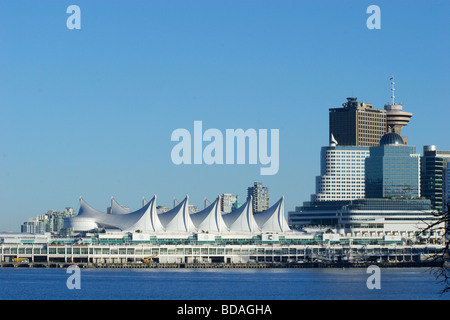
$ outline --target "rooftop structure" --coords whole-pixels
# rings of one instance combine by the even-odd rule
[[[335,138],[341,146],[361,146],[366,147],[373,146],[377,146],[381,137],[386,133],[386,111],[373,108],[371,103],[358,102],[356,97],[348,97],[346,103],[343,104],[343,108],[333,108],[329,109],[329,134]]]
[[[77,216],[64,220],[64,228],[72,228],[74,232],[84,232],[100,228],[111,229],[117,229],[123,232],[134,232],[139,231],[145,233],[184,233],[207,232],[236,232],[245,233],[272,232],[285,232],[289,231],[284,214],[284,197],[269,209],[257,214],[253,214],[253,200],[251,196],[240,208],[224,215],[220,209],[220,196],[209,206],[203,210],[195,213],[189,213],[188,196],[174,208],[166,212],[156,213],[156,195],[149,202],[145,201],[142,208],[134,212],[123,214],[109,214],[101,212],[89,206],[84,200],[80,197],[80,208]]]

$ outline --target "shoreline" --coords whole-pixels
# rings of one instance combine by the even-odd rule
[[[83,269],[290,269],[294,268],[313,269],[340,268],[366,268],[370,266],[377,266],[381,268],[431,268],[440,266],[439,262],[423,262],[334,262],[330,263],[318,262],[292,263],[71,263],[39,262],[4,262],[0,263],[0,269],[7,268],[20,268],[24,269],[31,268],[52,268],[54,269],[67,268],[75,265]]]

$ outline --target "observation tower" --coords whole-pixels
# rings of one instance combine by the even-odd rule
[[[393,132],[399,134],[401,137],[401,129],[409,123],[411,116],[412,118],[412,113],[407,112],[403,111],[402,105],[401,103],[397,104],[395,102],[395,87],[394,76],[389,79],[392,81],[391,84],[391,104],[387,104],[383,107],[386,111],[387,129],[388,132]],[[407,137],[402,137],[406,145],[407,143]]]

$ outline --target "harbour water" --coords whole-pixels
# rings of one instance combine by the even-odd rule
[[[380,289],[368,289],[366,282],[370,275],[364,268],[288,269],[135,269],[80,269],[80,289],[68,289],[67,280],[72,274],[63,269],[4,268],[0,270],[0,300],[80,300],[210,300],[343,300],[449,300],[450,294],[441,294],[444,285],[426,268],[380,268]]]

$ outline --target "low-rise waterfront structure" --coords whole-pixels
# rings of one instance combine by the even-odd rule
[[[164,264],[176,263],[181,264],[190,263],[212,264],[216,263],[233,264],[272,263],[296,264],[311,262],[365,262],[369,261],[390,262],[418,262],[435,253],[442,247],[432,244],[423,244],[409,245],[394,237],[348,238],[333,234],[311,234],[301,233],[279,234],[240,234],[221,236],[216,234],[176,235],[158,235],[144,236],[140,234],[110,233],[87,234],[80,238],[55,238],[48,235],[29,235],[25,237],[21,234],[0,234],[0,262],[4,264],[13,263],[19,258],[26,263],[59,263],[70,264],[74,263],[118,265],[125,264],[140,264],[151,259],[151,263]]]

